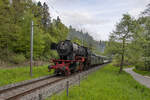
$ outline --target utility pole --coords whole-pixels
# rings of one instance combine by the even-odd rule
[[[32,77],[33,76],[32,72],[32,68],[33,56],[33,37],[34,29],[33,31],[34,27],[34,23],[35,22],[31,21],[31,30],[30,43],[30,76]]]

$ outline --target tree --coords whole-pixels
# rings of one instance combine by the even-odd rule
[[[146,70],[150,71],[150,51],[149,53],[150,49],[150,18],[148,17],[144,17],[147,19],[142,23],[144,24],[142,24],[144,29],[143,32],[142,36],[143,38],[143,46],[142,46],[144,51],[143,54],[144,62],[144,66],[145,66],[144,70]]]
[[[43,7],[42,18],[42,23],[45,29],[46,30],[50,24],[51,20],[49,12],[49,8],[47,4],[44,2],[43,6],[42,9]]]
[[[115,31],[112,32],[110,36],[109,45],[111,46],[109,52],[110,52],[114,55],[116,54],[120,56],[121,58],[120,64],[120,68],[119,73],[121,73],[123,68],[125,58],[127,47],[130,42],[130,41],[132,34],[132,29],[133,25],[132,24],[133,20],[129,14],[124,14],[122,19],[121,20],[116,26],[116,27]]]
[[[57,57],[57,53],[54,53],[51,49],[50,51],[50,46],[51,42],[58,42],[58,41],[66,39],[66,38],[68,34],[68,28],[62,23],[60,19],[57,19],[57,22],[59,22],[58,27],[56,24],[56,18],[54,22],[51,22],[51,19],[48,6],[45,2],[43,5],[39,2],[37,4],[31,0],[13,0],[13,2],[10,6],[9,0],[0,0],[0,49],[0,61],[12,62],[13,64],[13,57],[15,60],[15,56],[17,59],[20,57],[24,58],[28,60],[30,56],[30,35],[31,29],[30,31],[31,20],[35,21],[34,22],[34,32],[34,44],[33,48],[34,52],[34,60],[47,60],[52,57]]]
[[[142,58],[139,62],[141,62],[141,64],[139,63],[139,65],[138,63],[136,67],[137,69],[146,70],[150,71],[150,51],[149,53],[150,49],[150,4],[148,4],[146,9],[140,14],[143,15],[139,18],[138,18],[137,22],[140,27],[139,27],[135,29],[138,34],[136,34],[137,36],[135,39],[138,44],[137,45],[139,44],[140,45],[139,48],[141,47],[140,57]]]
[[[42,5],[40,1],[36,4],[40,7],[42,7]]]
[[[146,9],[142,12],[142,15],[146,16],[150,16],[150,4],[148,4]]]

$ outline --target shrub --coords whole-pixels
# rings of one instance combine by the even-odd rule
[[[141,60],[135,64],[135,68],[139,70],[145,70],[145,66],[144,61]]]
[[[22,54],[17,54],[15,55],[14,55],[10,57],[10,61],[15,64],[23,63],[26,59],[24,55]]]

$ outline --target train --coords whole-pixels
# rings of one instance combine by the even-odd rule
[[[97,55],[93,53],[92,52],[90,49],[84,46],[80,46],[79,44],[72,42],[70,41],[72,40],[63,40],[65,41],[61,41],[58,43],[53,43],[51,44],[51,48],[52,50],[56,50],[59,56],[59,59],[51,59],[51,60],[53,64],[48,66],[48,70],[51,71],[53,69],[54,69],[54,73],[57,75],[63,75],[67,76],[70,75],[75,72],[80,72],[84,70],[86,70],[97,65],[98,65],[110,62],[110,59],[109,61],[108,57]]]

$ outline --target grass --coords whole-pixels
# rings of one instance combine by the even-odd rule
[[[50,98],[46,99],[49,100],[150,100],[150,89],[146,88],[146,87],[141,85],[137,82],[128,74],[124,72],[122,74],[118,74],[119,67],[115,67],[110,64],[94,73],[88,76],[88,78],[82,81],[80,87],[78,86],[77,85],[70,88],[69,89],[69,97],[66,96],[66,91],[65,91],[60,94],[56,94]]]
[[[133,71],[142,75],[146,76],[150,76],[150,71],[146,71],[140,70],[134,68]]]
[[[33,77],[30,77],[29,73],[30,71],[30,67],[20,67],[9,69],[0,69],[0,86],[2,86],[13,83],[20,82],[25,80],[29,80],[34,78],[38,78],[39,77],[48,75],[52,73],[51,71],[51,73],[49,72],[48,71],[47,65],[43,66],[37,67],[33,67]]]

